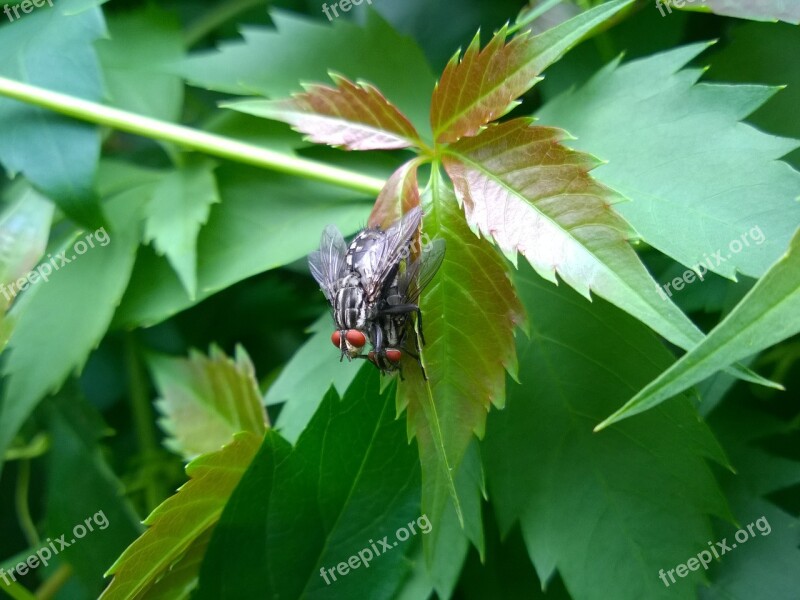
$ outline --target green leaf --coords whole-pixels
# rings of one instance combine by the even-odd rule
[[[239,431],[248,431],[262,437],[266,430],[267,417],[263,408],[252,362],[243,347],[237,346],[235,360],[228,358],[217,346],[212,346],[209,357],[192,350],[188,359],[154,355],[148,360],[160,397],[155,404],[162,416],[158,423],[168,435],[164,443],[166,447],[188,459],[219,450]]]
[[[648,243],[684,265],[702,273],[707,269],[734,280],[736,271],[759,278],[785,250],[800,219],[800,204],[796,200],[800,186],[800,174],[778,159],[798,146],[798,141],[776,138],[739,122],[765,102],[777,88],[696,84],[702,70],[679,70],[706,48],[706,44],[694,44],[620,66],[614,61],[578,90],[562,95],[539,112],[542,122],[565,128],[578,138],[570,143],[609,162],[592,172],[596,178],[632,200],[617,207],[620,213]]]
[[[774,499],[781,490],[790,490],[800,484],[800,464],[796,457],[784,456],[768,450],[768,445],[797,435],[797,431],[769,413],[770,407],[743,390],[731,398],[727,398],[725,403],[711,415],[709,422],[729,455],[736,472],[722,474],[722,483],[740,528],[747,530],[754,523],[752,536],[712,567],[710,588],[702,593],[704,599],[765,597],[774,598],[791,598],[800,585],[800,551],[798,541],[796,516],[779,507]],[[715,537],[734,540],[737,527],[727,525]]]
[[[635,234],[610,205],[621,200],[614,192],[591,178],[587,172],[598,164],[592,157],[568,149],[560,143],[565,133],[555,128],[532,126],[529,119],[516,119],[487,128],[481,135],[459,141],[447,148],[444,163],[471,226],[482,234],[493,239],[512,261],[520,251],[541,276],[554,283],[558,281],[556,275],[589,300],[591,292],[619,306],[677,345],[687,349],[702,339],[702,334],[682,312],[663,294],[659,294],[655,283],[628,242]]]
[[[422,468],[423,486],[422,507],[437,522],[451,497],[460,521],[468,528],[476,545],[481,546],[480,533],[473,520],[465,519],[465,504],[471,503],[477,495],[476,486],[467,486],[466,494],[458,489],[456,477],[466,452],[475,435],[482,438],[487,414],[492,405],[502,407],[505,400],[506,371],[516,375],[516,357],[514,351],[514,328],[524,322],[524,312],[515,295],[504,260],[487,241],[477,239],[469,229],[450,189],[446,185],[440,173],[434,169],[426,209],[422,235],[446,240],[446,252],[442,265],[428,289],[423,292],[420,305],[424,318],[424,333],[426,344],[421,351],[429,380],[424,381],[413,360],[405,359],[406,379],[399,384],[398,411],[407,409],[409,435],[417,438]]]
[[[530,339],[519,337],[520,385],[509,387],[507,408],[490,415],[483,449],[490,495],[504,537],[518,521],[530,556],[541,582],[547,582],[557,569],[572,598],[695,598],[693,586],[702,580],[702,574],[690,573],[684,585],[667,589],[658,577],[659,569],[670,568],[696,554],[712,536],[708,515],[729,516],[724,498],[713,477],[706,459],[727,462],[718,444],[686,399],[596,435],[591,430],[596,418],[614,404],[618,395],[634,388],[671,361],[671,355],[658,338],[626,314],[599,299],[590,304],[566,286],[555,287],[543,281],[526,265],[522,265],[515,280],[530,317]]]
[[[84,224],[96,227],[101,223],[100,211],[91,188],[100,151],[100,136],[96,127],[75,121],[42,109],[0,97],[0,161],[11,174],[21,172],[72,218]],[[61,0],[50,6],[46,5],[0,29],[0,45],[4,50],[0,68],[0,76],[98,102],[103,95],[100,69],[92,43],[106,33],[101,9],[87,6],[84,0]]]
[[[81,232],[71,235],[60,250],[69,264],[63,264],[59,256],[47,257],[36,271],[39,275],[32,287],[25,291],[12,313],[17,321],[9,343],[10,353],[2,367],[6,378],[0,410],[0,457],[8,446],[18,429],[43,397],[58,390],[66,378],[82,368],[89,354],[99,343],[106,331],[129,280],[137,244],[137,226],[144,198],[135,192],[121,195],[106,205],[110,231]],[[69,306],[69,315],[64,314],[64,306]],[[44,270],[49,265],[51,273],[47,275]],[[91,238],[93,247],[88,246]]]
[[[106,574],[115,577],[101,596],[102,600],[151,598],[150,590],[154,588],[161,594],[168,585],[163,578],[175,578],[182,582],[181,587],[194,587],[199,566],[198,554],[208,542],[208,536],[217,524],[224,507],[257,452],[262,437],[251,432],[241,432],[236,435],[231,443],[216,452],[199,457],[187,465],[186,470],[189,480],[177,493],[157,507],[144,522],[148,527],[144,534],[123,552]]]
[[[330,73],[336,87],[314,84],[306,84],[304,93],[294,94],[291,99],[273,101],[261,100],[250,100],[226,103],[221,106],[245,113],[288,123],[297,131],[306,134],[309,141],[343,148],[350,150],[401,149],[421,144],[419,135],[405,116],[375,87],[365,82],[354,83],[343,76]]]
[[[334,327],[330,314],[326,313],[310,326],[309,330],[312,334],[285,366],[264,397],[264,403],[268,406],[284,403],[278,416],[275,426],[281,433],[282,437],[294,444],[316,412],[325,394],[332,385],[340,396],[343,396],[361,368],[367,366],[361,361],[338,361],[336,349],[330,342]]]
[[[540,79],[539,74],[597,27],[605,22],[634,0],[614,0],[587,11],[533,38],[525,31],[506,44],[507,27],[501,28],[483,50],[480,50],[480,35],[476,35],[460,60],[458,52],[451,58],[434,90],[431,108],[431,123],[437,143],[454,142],[463,137],[476,135],[488,123],[502,116],[518,105],[517,99]]]
[[[153,325],[213,294],[251,276],[282,266],[303,258],[319,244],[319,235],[326,225],[333,223],[346,233],[354,231],[365,222],[370,209],[364,198],[353,193],[283,175],[266,174],[263,170],[224,165],[217,170],[217,183],[224,202],[213,207],[207,224],[199,231],[197,255],[198,273],[198,295],[193,301],[189,297],[167,262],[146,249],[140,251],[130,287],[115,318],[116,326]]]
[[[96,47],[102,67],[110,101],[113,106],[138,114],[168,121],[177,121],[180,117],[183,101],[183,83],[180,77],[170,72],[184,57],[182,34],[179,21],[173,13],[151,6],[134,12],[112,13],[108,25],[109,39],[99,40]]]
[[[145,242],[154,242],[154,246],[159,254],[165,255],[175,270],[190,298],[194,299],[197,292],[197,240],[200,229],[207,221],[211,205],[220,202],[213,171],[216,165],[208,160],[185,166],[165,176],[155,188],[153,196],[148,205],[145,227]]]
[[[800,24],[800,5],[789,0],[686,0],[687,3],[681,7],[685,10],[708,10],[719,15],[762,21],[784,21],[795,25]],[[674,0],[670,1],[670,6],[674,6]],[[668,0],[662,0],[663,4]]]
[[[429,110],[429,98],[435,79],[421,51],[412,40],[397,33],[374,10],[368,13],[366,24],[362,27],[338,18],[332,26],[278,11],[271,11],[276,30],[252,27],[242,27],[243,40],[224,42],[219,50],[198,52],[186,60],[181,70],[191,84],[232,94],[259,95],[276,98],[285,97],[297,89],[298,81],[324,81],[330,70],[343,74],[353,80],[360,78],[377,86],[424,134]]]
[[[787,86],[748,117],[748,121],[760,129],[787,137],[800,138],[800,119],[794,119],[796,108],[800,103],[800,62],[782,60],[800,45],[800,28],[785,24],[757,23],[744,23],[733,30],[727,44],[709,57],[711,66],[706,76],[714,81],[728,83],[755,83],[772,86]],[[800,150],[796,150],[783,159],[800,169]]]
[[[48,468],[46,503],[46,533],[53,541],[65,534],[64,540],[71,545],[60,552],[57,557],[71,566],[91,596],[96,597],[104,587],[103,574],[108,565],[142,532],[139,519],[125,495],[125,488],[112,470],[104,455],[105,450],[100,444],[100,439],[108,434],[108,429],[99,414],[82,398],[75,385],[71,385],[56,397],[43,404],[52,446],[47,456]],[[79,524],[86,530],[83,538],[77,538]]]
[[[708,335],[704,340],[641,390],[623,406],[600,424],[599,428],[649,409],[692,386],[731,364],[794,335],[800,331],[800,232],[798,230],[787,253],[756,284],[735,308]]]
[[[395,532],[419,517],[419,473],[413,451],[407,442],[402,422],[394,419],[393,393],[378,394],[379,376],[375,369],[362,370],[341,401],[333,391],[327,394],[318,411],[293,448],[274,429],[268,432],[262,447],[228,503],[210,545],[201,572],[198,599],[279,598],[391,598],[405,575],[404,562],[409,545],[395,538]],[[367,547],[375,557],[364,569],[359,565],[344,576],[335,569]],[[376,555],[370,547],[385,535],[390,548]],[[320,570],[333,568],[333,576],[326,571],[327,585]],[[430,518],[431,528],[438,525]]]

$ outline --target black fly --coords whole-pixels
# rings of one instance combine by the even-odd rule
[[[441,263],[444,252],[444,240],[437,240],[415,260],[410,259],[412,241],[421,223],[422,211],[416,206],[400,220],[385,230],[378,228],[368,228],[359,233],[348,247],[338,229],[331,225],[324,230],[319,250],[309,256],[310,270],[330,303],[336,328],[331,340],[340,350],[342,358],[367,358],[384,372],[396,370],[404,348],[410,323],[409,316],[414,313],[421,317],[416,301],[423,288],[429,283]],[[361,355],[367,340],[371,342],[373,349],[366,357]]]

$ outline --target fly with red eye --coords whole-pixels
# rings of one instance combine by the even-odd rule
[[[423,344],[421,313],[416,301],[423,288],[429,283],[441,263],[444,253],[444,240],[435,240],[424,248],[418,258],[411,260],[411,244],[421,224],[422,213],[420,207],[415,207],[396,223],[386,229],[370,228],[361,231],[347,247],[341,233],[333,226],[328,226],[323,233],[319,250],[309,256],[310,270],[329,302],[336,329],[331,337],[332,343],[340,349],[340,359],[364,358],[375,364],[384,374],[399,370],[403,353],[413,356],[419,363],[419,341],[415,336],[417,355],[406,347],[414,322],[411,315],[416,315],[416,321]],[[368,340],[374,349],[365,356],[361,354]]]

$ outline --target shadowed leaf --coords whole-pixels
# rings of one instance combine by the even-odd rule
[[[232,442],[217,452],[201,456],[187,465],[186,472],[190,479],[178,492],[155,509],[144,522],[150,528],[122,553],[106,574],[115,577],[101,596],[102,600],[131,600],[151,597],[149,591],[154,585],[158,590],[168,586],[162,579],[176,576],[176,572],[192,564],[194,571],[191,578],[185,571],[180,577],[186,585],[196,580],[198,565],[196,554],[208,541],[209,532],[215,527],[225,505],[257,451],[262,437],[247,431],[236,435]]]
[[[709,459],[726,466],[725,456],[708,427],[699,418],[687,398],[598,434],[591,432],[595,419],[613,406],[619,394],[635,388],[672,361],[671,355],[658,338],[633,319],[602,300],[589,304],[568,287],[548,285],[523,263],[514,279],[530,316],[530,338],[517,337],[521,384],[509,387],[507,408],[490,414],[483,451],[492,503],[503,537],[518,523],[530,557],[542,582],[548,582],[557,570],[572,598],[603,600],[610,598],[696,599],[695,585],[705,577],[702,570],[667,588],[659,578],[659,569],[669,569],[707,547],[705,542],[713,538],[709,515],[730,518],[728,507],[709,464]]]
[[[211,205],[220,202],[213,170],[215,166],[211,161],[202,161],[185,167],[168,174],[156,185],[152,198],[148,204],[144,239],[145,243],[152,241],[158,253],[166,256],[182,283],[190,298],[194,299],[197,292],[197,240],[200,229],[208,220]]]

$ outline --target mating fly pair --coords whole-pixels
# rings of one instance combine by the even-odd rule
[[[330,224],[323,232],[319,250],[309,256],[310,271],[330,303],[336,328],[331,338],[334,345],[340,348],[341,358],[365,358],[374,364],[385,374],[399,369],[403,351],[417,360],[425,376],[419,357],[419,340],[416,341],[416,354],[407,348],[409,333],[413,328],[412,315],[416,314],[419,336],[424,344],[421,313],[417,301],[422,291],[432,279],[442,262],[445,249],[444,240],[434,240],[421,249],[417,256],[412,256],[412,246],[421,223],[422,211],[416,206],[401,219],[386,229],[366,228],[357,235],[348,246],[337,228]],[[368,340],[373,347],[365,357],[362,352]]]

